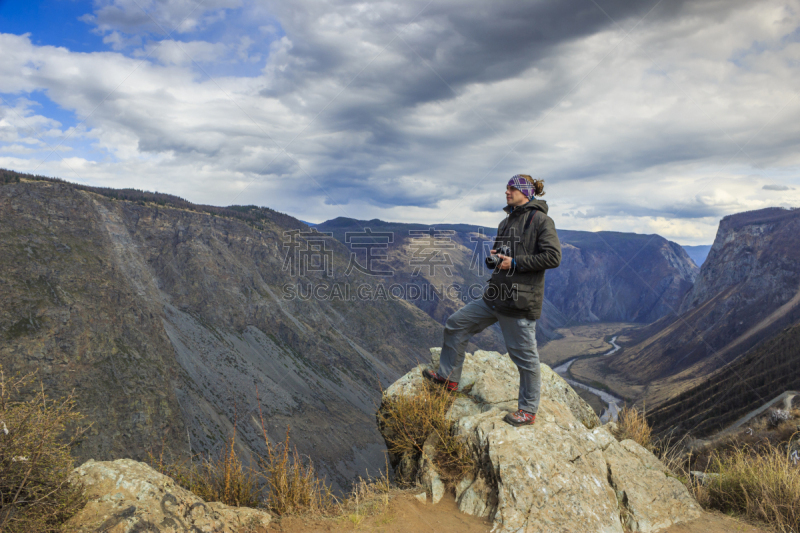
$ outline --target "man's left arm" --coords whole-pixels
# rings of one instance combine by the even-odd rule
[[[561,256],[561,247],[553,220],[546,215],[538,239],[538,253],[530,255],[522,255],[514,258],[515,271],[519,272],[536,271],[554,268],[560,266]]]

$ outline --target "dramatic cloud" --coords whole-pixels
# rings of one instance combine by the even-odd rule
[[[683,243],[709,243],[722,215],[763,206],[800,204],[797,145],[800,140],[800,71],[800,1],[737,1],[657,2],[564,0],[465,4],[453,1],[388,3],[211,1],[200,3],[183,0],[101,0],[81,19],[105,41],[106,48],[89,54],[34,43],[24,27],[0,37],[0,166],[96,184],[166,190],[194,201],[217,204],[257,203],[315,222],[338,216],[420,222],[472,222],[494,227],[503,213],[505,180],[521,171],[544,178],[551,212],[559,227],[659,233]]]

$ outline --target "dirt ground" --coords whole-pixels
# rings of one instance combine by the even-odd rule
[[[768,533],[768,530],[764,530],[733,518],[717,513],[704,513],[704,515],[693,521],[676,525],[667,529],[662,533]]]
[[[371,516],[364,517],[362,521],[345,516],[340,518],[314,520],[298,517],[291,517],[275,520],[270,526],[269,532],[294,533],[335,533],[356,531],[384,533],[488,533],[492,527],[489,521],[464,514],[458,511],[453,494],[448,492],[437,505],[427,505],[417,501],[410,492],[397,492],[392,496],[386,509]]]
[[[360,522],[347,517],[324,519],[311,519],[299,517],[292,517],[277,519],[269,526],[268,533],[339,533],[355,531],[382,533],[488,533],[493,525],[488,521],[463,514],[458,511],[453,495],[449,492],[436,506],[426,505],[416,500],[410,492],[398,492],[390,499],[388,507],[384,511],[363,518]],[[769,533],[764,530],[718,513],[705,513],[702,517],[691,522],[676,525],[666,529],[661,533]]]

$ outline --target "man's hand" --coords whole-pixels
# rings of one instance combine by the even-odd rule
[[[507,270],[511,268],[512,258],[498,253],[498,257],[502,259],[502,262],[496,267],[502,270]],[[490,253],[495,254],[497,250],[491,250]]]

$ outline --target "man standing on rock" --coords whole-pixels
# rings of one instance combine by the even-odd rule
[[[535,336],[535,321],[540,318],[544,294],[545,270],[560,266],[561,248],[553,220],[547,215],[548,207],[546,201],[534,198],[544,195],[544,182],[523,174],[517,174],[508,181],[506,189],[506,218],[500,223],[491,254],[496,254],[499,263],[494,270],[481,299],[474,300],[450,316],[446,322],[438,371],[423,370],[424,377],[452,391],[457,391],[465,356],[465,350],[470,338],[496,322],[499,322],[509,355],[518,368],[520,376],[518,411],[506,415],[505,421],[514,426],[533,425],[539,404],[541,383],[539,356]],[[505,244],[510,250],[510,254],[497,253]]]

